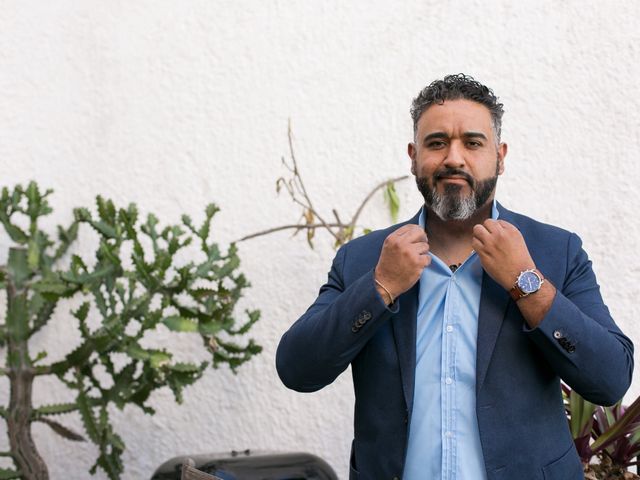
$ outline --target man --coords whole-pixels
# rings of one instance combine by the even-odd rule
[[[503,108],[491,90],[463,74],[448,76],[427,86],[412,103],[414,141],[407,146],[413,175],[426,203],[419,213],[407,222],[355,239],[338,251],[328,278],[315,302],[281,339],[276,358],[278,373],[287,387],[307,393],[326,386],[351,364],[355,393],[355,435],[351,456],[350,479],[443,479],[450,480],[503,479],[578,480],[584,475],[566,422],[559,381],[563,380],[585,398],[599,404],[614,404],[630,386],[633,367],[633,344],[615,324],[603,302],[591,265],[576,235],[507,210],[494,200],[497,178],[503,173],[507,147],[500,139]]]

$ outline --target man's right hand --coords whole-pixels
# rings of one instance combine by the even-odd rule
[[[417,224],[408,224],[396,230],[385,239],[379,260],[375,269],[375,279],[385,287],[394,299],[411,288],[419,279],[424,268],[431,263],[428,240],[425,231]],[[387,302],[388,296],[384,289],[376,285],[377,290],[388,305],[392,299]]]

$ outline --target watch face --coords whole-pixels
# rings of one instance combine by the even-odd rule
[[[518,287],[522,290],[523,293],[528,294],[535,292],[540,288],[541,284],[541,279],[535,272],[531,271],[524,271],[519,277],[517,283]]]

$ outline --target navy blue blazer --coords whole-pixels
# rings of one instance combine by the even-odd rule
[[[500,218],[516,226],[523,235],[536,266],[558,290],[549,312],[537,328],[529,329],[516,305],[507,292],[484,273],[478,321],[476,376],[476,411],[487,479],[576,480],[583,478],[581,465],[569,431],[559,384],[561,379],[591,402],[610,406],[622,397],[631,383],[633,367],[633,344],[617,327],[602,299],[591,264],[577,235],[512,212],[498,205]],[[368,234],[350,242],[337,252],[326,284],[321,287],[318,298],[282,337],[276,354],[276,365],[280,378],[287,387],[303,392],[317,391],[330,383],[351,364],[355,395],[354,439],[351,452],[350,479],[401,479],[403,473],[414,394],[416,316],[419,286],[415,286],[398,298],[392,308],[387,308],[376,291],[373,275],[385,237],[405,223],[419,223],[417,215],[410,221]]]

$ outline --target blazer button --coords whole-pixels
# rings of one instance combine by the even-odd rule
[[[569,353],[573,353],[575,350],[576,349],[574,345],[570,345],[567,348],[567,350]]]
[[[400,480],[398,476],[394,476],[393,478],[392,476],[392,480]]]
[[[553,335],[555,339],[559,339],[563,338],[562,332],[559,330],[555,330],[553,333]]]
[[[365,310],[365,311],[361,312],[363,313],[361,314],[364,319],[367,320],[371,319],[372,315],[370,312]]]
[[[353,325],[351,330],[352,330],[353,333],[356,333],[359,329],[360,328],[356,325]]]

